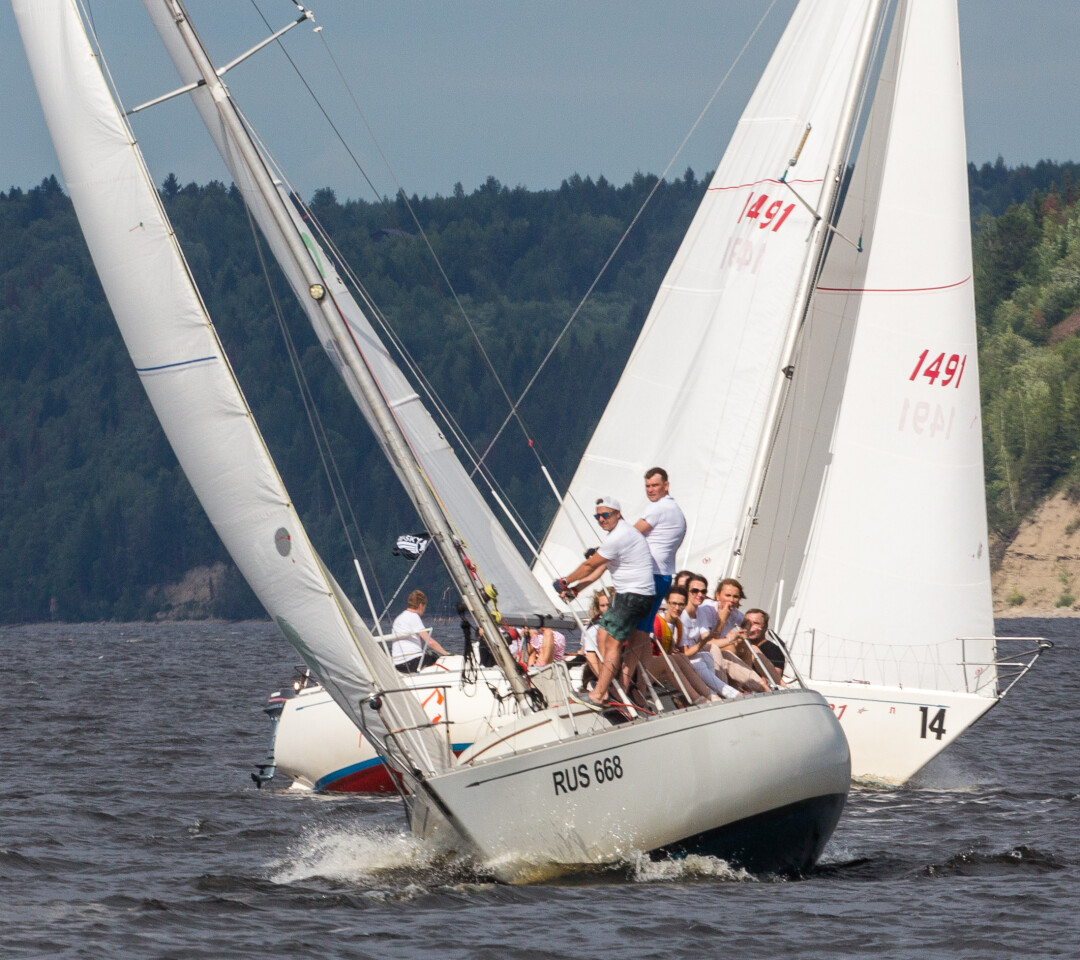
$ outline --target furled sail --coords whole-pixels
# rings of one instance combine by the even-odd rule
[[[400,687],[397,673],[320,561],[306,535],[248,407],[189,272],[140,151],[112,97],[73,0],[13,0],[16,17],[63,174],[105,293],[144,387],[172,447],[206,513],[245,578],[286,637],[295,645],[346,713],[385,749],[389,726],[398,730],[390,749],[405,747],[411,767],[431,774],[454,765],[445,739],[434,732],[412,694],[387,694],[378,712],[369,705],[375,691]]]
[[[849,237],[862,237],[863,253],[835,239],[815,294],[795,378],[794,397],[774,455],[774,469],[746,564],[746,585],[767,603],[777,579],[788,584],[782,631],[809,679],[845,680],[996,695],[991,591],[984,494],[982,439],[958,28],[955,3],[906,0],[900,6],[839,229]]]
[[[797,294],[820,250],[820,228],[812,210],[828,217],[848,133],[846,120],[861,83],[861,65],[877,15],[877,3],[842,0],[802,0],[742,116],[703,201],[666,276],[622,376],[585,453],[542,548],[552,567],[564,572],[577,565],[585,549],[599,542],[591,507],[602,494],[618,497],[631,522],[643,501],[643,471],[656,464],[669,471],[672,493],[686,514],[689,526],[678,561],[714,579],[723,576],[732,558],[757,455],[782,365]]]
[[[295,228],[314,257],[351,336],[395,416],[424,475],[465,545],[466,551],[485,583],[496,586],[500,611],[510,620],[538,622],[536,617],[555,618],[558,610],[532,577],[529,568],[469,476],[422,401],[390,355],[368,319],[335,269],[334,263],[306,225],[281,181],[276,186],[287,205]],[[308,294],[308,284],[295,265],[279,227],[255,185],[253,174],[228,127],[223,123],[205,86],[191,94],[204,122],[323,345],[380,442],[383,434],[349,367],[342,363],[324,316]],[[184,83],[200,79],[198,68],[175,27],[176,5],[164,0],[143,1]]]

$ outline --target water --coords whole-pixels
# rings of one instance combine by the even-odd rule
[[[9,697],[0,718],[0,958],[129,958],[337,957],[346,958],[663,958],[727,956],[783,958],[1080,957],[1080,649],[1077,620],[1001,622],[1000,633],[1048,635],[1058,645],[986,718],[903,790],[856,789],[819,869],[805,881],[758,880],[705,857],[676,863],[633,863],[557,885],[514,888],[484,882],[459,863],[435,861],[405,833],[397,800],[295,795],[255,790],[248,773],[266,752],[269,724],[260,709],[269,690],[289,678],[296,658],[268,624],[40,625],[0,629],[0,653]]]

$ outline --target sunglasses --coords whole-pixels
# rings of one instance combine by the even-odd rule
[[[688,592],[692,595],[702,595],[707,594],[707,589],[699,589],[691,588]]]
[[[605,512],[603,513],[597,513],[593,516],[598,520],[606,520],[614,514],[611,512]]]

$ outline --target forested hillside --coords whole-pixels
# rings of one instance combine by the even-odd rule
[[[67,198],[54,179],[32,189],[0,192],[0,352],[5,370],[0,393],[0,621],[126,619],[154,616],[164,602],[151,588],[225,557],[162,436],[120,341]],[[412,206],[443,266],[461,307],[427,252],[405,204],[339,203],[329,190],[316,194],[311,205],[476,448],[483,450],[506,416],[508,403],[469,333],[463,311],[474,326],[507,393],[515,398],[546,354],[656,180],[640,175],[623,187],[574,176],[553,192],[509,189],[492,180],[470,195],[411,199]],[[1004,537],[1050,488],[1076,480],[1077,404],[1080,397],[1080,230],[1073,192],[1075,165],[1046,164],[1009,170],[1001,163],[970,169],[984,394],[988,496],[994,532]],[[319,407],[356,521],[345,511],[356,548],[386,597],[408,567],[391,553],[395,536],[417,526],[373,441],[274,271],[270,290],[239,194],[219,183],[181,186],[170,176],[161,193],[246,393],[312,536],[334,570],[347,580],[350,554],[298,394],[274,305],[279,302]],[[555,505],[537,466],[537,450],[562,484],[568,479],[625,361],[654,294],[705,187],[689,170],[683,178],[660,184],[653,201],[600,281],[521,410],[529,435],[511,424],[491,454],[495,472],[535,533],[541,532]],[[253,598],[234,572],[216,587],[213,614],[225,617],[260,615]],[[422,582],[438,583],[434,561],[424,560]]]

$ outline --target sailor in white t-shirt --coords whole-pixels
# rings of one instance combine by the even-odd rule
[[[391,644],[391,653],[396,669],[403,673],[413,673],[437,661],[439,655],[448,655],[447,651],[436,641],[432,638],[422,619],[426,606],[426,596],[421,590],[413,590],[407,601],[407,609],[396,617],[392,625],[392,634],[399,638]]]
[[[739,692],[727,682],[727,675],[718,676],[715,660],[707,645],[718,624],[716,607],[707,605],[707,582],[693,575],[687,583],[687,605],[680,616],[683,629],[683,651],[700,677],[712,691],[727,699],[737,696]]]
[[[652,467],[645,474],[645,490],[649,503],[633,526],[645,536],[654,562],[654,581],[655,597],[654,606],[642,627],[647,633],[652,627],[652,622],[663,598],[668,594],[676,568],[676,555],[685,535],[687,526],[684,514],[670,494],[668,473],[662,467]]]
[[[572,597],[607,571],[611,576],[616,593],[610,606],[600,619],[597,640],[603,663],[598,681],[589,698],[595,703],[606,702],[610,684],[622,660],[624,682],[634,672],[641,657],[648,649],[648,635],[639,628],[639,622],[648,617],[654,603],[653,559],[645,537],[622,517],[620,504],[614,497],[602,497],[597,500],[595,517],[607,536],[598,549],[565,578],[555,581],[555,590],[565,597]]]

